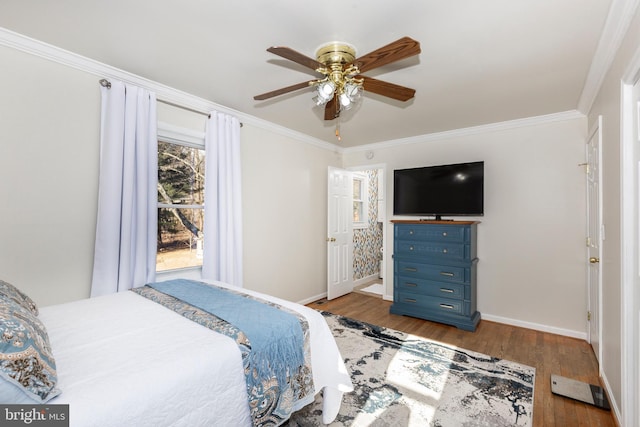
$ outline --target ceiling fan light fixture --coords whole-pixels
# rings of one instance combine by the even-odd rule
[[[361,82],[358,82],[352,81],[345,84],[344,91],[347,96],[354,101],[360,99],[362,92],[363,88]]]
[[[335,86],[334,82],[330,80],[327,80],[322,82],[317,85],[317,91],[316,89],[317,96],[313,98],[317,106],[325,105],[334,95],[335,91]]]
[[[341,106],[341,110],[349,110],[360,102],[363,89],[361,81],[356,80],[352,79],[347,81],[344,85],[340,94],[338,98]]]
[[[356,56],[356,50],[353,45],[342,42],[333,42],[320,46],[316,51],[316,60],[290,48],[282,46],[272,46],[267,51],[306,67],[323,76],[319,79],[300,83],[254,96],[255,100],[264,100],[287,93],[312,86],[314,93],[313,101],[318,106],[324,106],[324,120],[334,120],[339,119],[341,111],[347,110],[359,104],[364,90],[401,101],[407,101],[414,97],[415,90],[362,75],[366,71],[414,56],[421,52],[419,42],[408,37],[404,37],[359,57]],[[337,120],[336,135],[340,140],[339,120]]]
[[[354,104],[354,103],[351,99],[346,93],[343,93],[339,95],[339,103],[340,101],[341,110],[348,110],[352,108]]]
[[[353,104],[346,94],[342,94],[341,96],[340,94],[340,99],[341,109],[344,110],[350,110]]]

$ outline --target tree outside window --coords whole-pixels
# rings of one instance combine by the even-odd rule
[[[204,217],[204,191],[205,151],[200,148],[182,144],[158,141],[158,222],[156,271],[163,271],[184,268],[202,266],[202,257]]]

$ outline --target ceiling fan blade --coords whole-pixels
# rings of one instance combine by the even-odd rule
[[[352,64],[357,66],[361,73],[393,62],[419,54],[421,51],[419,42],[408,37],[404,37],[400,39],[354,60]]]
[[[287,47],[269,47],[267,51],[287,59],[314,70],[325,67],[324,65],[316,60],[311,58],[292,49]]]
[[[262,94],[254,96],[254,100],[265,100],[277,96],[297,90],[305,88],[310,86],[316,80],[309,81],[300,83],[279,89]]]
[[[327,102],[325,108],[325,112],[324,119],[327,120],[332,120],[338,117],[339,116],[339,112],[337,107],[338,105],[337,99],[337,95],[336,95]]]
[[[414,97],[415,93],[415,90],[410,88],[379,80],[365,76],[356,76],[363,79],[363,90],[374,93],[402,101],[406,101]]]

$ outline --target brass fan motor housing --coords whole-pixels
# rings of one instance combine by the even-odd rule
[[[353,46],[342,42],[334,42],[321,46],[316,52],[317,61],[329,67],[334,64],[338,64],[342,65],[350,63],[354,61],[356,57],[356,51]]]

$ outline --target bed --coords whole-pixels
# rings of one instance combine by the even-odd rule
[[[37,318],[46,330],[57,375],[57,383],[46,400],[48,404],[69,404],[70,423],[73,427],[96,426],[229,426],[280,425],[287,417],[286,413],[257,421],[248,398],[246,361],[236,340],[189,319],[184,312],[166,307],[151,298],[132,291],[114,294],[59,305],[40,308]],[[338,413],[343,393],[354,389],[330,330],[320,313],[307,307],[263,294],[237,288],[218,282],[209,282],[212,287],[267,301],[305,319],[308,325],[308,361],[311,368],[312,386],[311,396],[289,403],[293,412],[312,401],[315,394],[323,392],[323,421],[328,425]],[[4,375],[4,395],[0,388],[0,399],[13,399],[2,403],[38,403],[38,396],[23,400],[6,393],[7,379]],[[38,311],[26,295],[20,294],[12,300],[24,299],[20,303]],[[257,404],[269,403],[263,395]],[[2,299],[0,294],[0,303],[6,306],[8,298]]]

